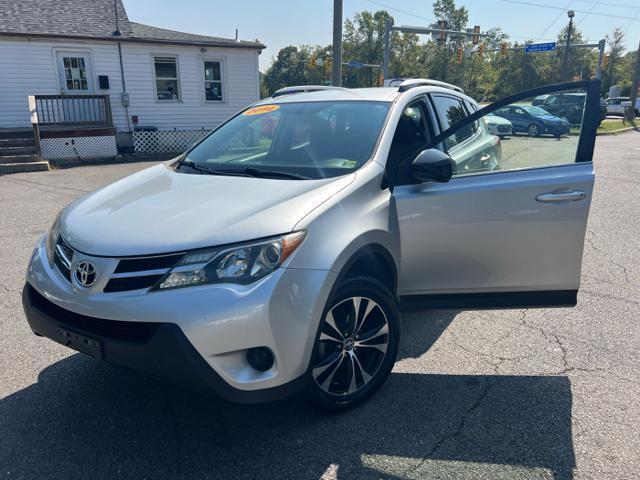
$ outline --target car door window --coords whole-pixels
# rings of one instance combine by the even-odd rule
[[[394,184],[403,183],[411,183],[408,174],[409,166],[416,156],[420,152],[424,149],[430,138],[429,130],[427,122],[427,113],[423,99],[419,99],[408,104],[404,109],[398,121],[390,149],[387,164],[387,174]]]
[[[533,98],[519,98],[511,104],[494,108],[493,113],[511,123],[511,134],[502,140],[487,133],[479,136],[463,148],[449,148],[448,152],[456,165],[454,176],[491,173],[571,164],[575,162],[581,133],[586,96],[586,87],[579,89],[573,89],[570,94],[565,94],[566,98],[571,98],[572,110],[569,117],[551,113],[543,107],[532,105]],[[463,139],[469,132],[469,126],[462,125],[458,131],[453,130],[442,140],[446,146],[457,145],[462,134]],[[548,98],[556,102],[561,95],[555,94]],[[436,104],[439,114],[448,112]]]
[[[468,116],[461,99],[452,96],[435,94],[431,97],[442,131],[456,124]],[[445,142],[445,148],[449,150],[453,149],[459,144],[463,143],[474,135],[474,130],[473,125],[469,125],[461,129],[455,134],[448,138]]]

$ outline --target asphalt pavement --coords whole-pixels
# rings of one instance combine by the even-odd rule
[[[62,207],[79,196],[150,164],[95,166],[0,177],[0,479],[214,479],[352,479],[385,478],[472,479],[636,479],[640,470],[640,149],[640,131],[621,135],[598,138],[595,163],[597,178],[584,252],[582,287],[576,308],[492,311],[450,311],[405,315],[399,360],[387,383],[371,401],[343,415],[320,414],[296,399],[268,405],[237,406],[198,397],[136,373],[95,360],[33,335],[26,324],[20,301],[24,272],[33,246]]]

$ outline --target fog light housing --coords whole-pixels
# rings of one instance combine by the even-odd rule
[[[267,371],[273,366],[274,362],[274,356],[270,349],[266,347],[256,347],[248,350],[246,354],[247,361],[252,368],[258,371],[263,372]]]

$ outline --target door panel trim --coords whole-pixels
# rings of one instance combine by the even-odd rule
[[[569,307],[574,307],[577,303],[577,290],[553,290],[551,291],[504,292],[467,293],[455,294],[439,294],[407,295],[399,297],[399,306],[401,311],[406,312],[440,309],[503,309],[526,308]]]

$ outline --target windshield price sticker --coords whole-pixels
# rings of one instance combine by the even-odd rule
[[[279,109],[280,107],[277,105],[264,105],[262,106],[257,106],[249,109],[244,112],[243,111],[243,115],[258,115],[271,112]]]

